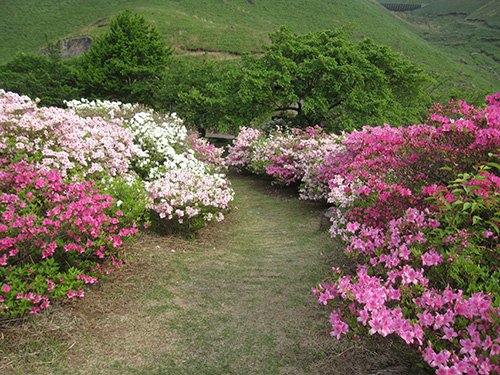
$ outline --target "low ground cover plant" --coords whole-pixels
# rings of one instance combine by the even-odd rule
[[[339,338],[344,334],[355,338],[362,334],[395,335],[421,352],[423,360],[439,374],[480,374],[499,373],[500,333],[499,286],[499,197],[500,93],[488,97],[485,109],[477,109],[462,101],[452,102],[446,106],[434,105],[426,123],[400,128],[384,125],[344,134],[338,141],[340,145],[322,159],[316,169],[329,187],[326,199],[334,205],[336,211],[330,231],[332,236],[342,238],[346,245],[346,252],[357,260],[358,268],[354,273],[335,267],[333,277],[313,289],[320,303],[332,306],[331,335]],[[259,149],[269,141],[260,135],[236,140],[229,163],[252,170]],[[295,177],[308,185],[307,175],[301,170]],[[256,172],[272,175],[267,169],[262,168]],[[298,155],[286,160],[299,160]],[[288,155],[289,149],[279,153]],[[284,183],[277,177],[275,182]]]
[[[84,284],[92,284],[124,265],[124,244],[139,233],[139,228],[150,223],[151,213],[169,233],[176,231],[190,233],[211,221],[222,221],[233,198],[233,192],[223,172],[225,166],[221,151],[193,135],[189,135],[182,123],[175,115],[161,116],[141,106],[114,102],[91,102],[84,100],[68,102],[69,109],[38,107],[35,100],[0,89],[0,318],[13,317],[27,313],[35,313],[49,306],[53,298],[84,297]]]

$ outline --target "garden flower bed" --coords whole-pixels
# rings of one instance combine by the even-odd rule
[[[225,167],[222,152],[194,134],[190,134],[176,115],[162,116],[138,105],[83,100],[68,102],[68,109],[38,107],[36,102],[27,97],[0,90],[0,182],[1,190],[0,247],[0,313],[2,317],[13,317],[26,313],[35,313],[49,306],[52,298],[84,297],[84,284],[91,284],[132,260],[123,259],[124,244],[154,220],[164,232],[192,233],[212,221],[221,221],[230,208],[234,193],[224,173]]]
[[[346,245],[346,253],[355,258],[358,264],[357,272],[346,274],[342,268],[335,268],[330,280],[312,288],[320,303],[331,306],[331,335],[338,338],[345,334],[355,338],[362,334],[396,335],[420,351],[425,362],[439,374],[487,374],[500,371],[498,356],[500,352],[499,268],[500,178],[499,150],[500,142],[500,93],[488,97],[485,108],[477,109],[460,100],[445,106],[435,105],[426,123],[400,128],[388,126],[366,127],[361,130],[335,137],[322,134],[319,128],[286,131],[278,129],[268,137],[258,130],[243,128],[230,150],[227,164],[255,173],[270,176],[279,184],[297,183],[304,199],[325,199],[334,206],[336,212],[330,231],[332,237],[342,238]]]

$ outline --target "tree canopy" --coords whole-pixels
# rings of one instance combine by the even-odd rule
[[[165,69],[169,57],[173,51],[172,47],[166,48],[165,43],[161,35],[155,28],[148,24],[143,16],[136,14],[129,10],[125,10],[110,21],[110,30],[94,41],[92,48],[81,58],[81,83],[85,91],[86,96],[90,98],[111,99],[116,99],[129,102],[139,102],[150,105],[154,104],[155,98],[151,97],[151,87],[159,84],[159,78]]]
[[[402,55],[392,51],[389,47],[375,44],[370,38],[357,43],[353,41],[345,29],[331,30],[300,35],[290,32],[285,26],[269,36],[272,42],[264,56],[244,56],[241,62],[221,65],[220,63],[206,62],[192,72],[197,78],[191,87],[179,93],[178,112],[189,122],[206,128],[215,127],[221,130],[233,129],[236,133],[239,126],[262,122],[271,118],[284,118],[285,122],[297,127],[320,125],[330,131],[338,132],[362,127],[366,125],[380,125],[386,122],[396,125],[411,124],[421,121],[425,115],[428,101],[424,88],[431,81],[421,68],[414,65]]]
[[[33,99],[40,98],[40,105],[49,106],[63,106],[65,100],[81,97],[81,92],[77,86],[77,73],[71,64],[62,62],[60,55],[60,51],[54,51],[48,56],[20,53],[16,55],[14,59],[4,65],[0,66],[0,87],[7,91],[11,91],[28,96]]]
[[[313,125],[320,124],[334,131],[349,130],[369,124],[376,125],[389,121],[397,124],[417,122],[425,99],[424,86],[430,81],[422,69],[414,65],[402,55],[392,51],[390,47],[375,44],[371,39],[366,39],[358,43],[352,42],[345,29],[331,30],[300,35],[293,33],[283,26],[276,32],[270,35],[272,43],[262,58],[248,57],[244,60],[245,72],[239,95],[247,102],[262,110],[270,109],[283,116],[291,115],[296,125]]]
[[[228,131],[237,132],[240,126],[249,126],[251,121],[259,117],[259,111],[254,108],[253,103],[244,102],[240,96],[240,85],[245,75],[240,61],[212,61],[206,60],[190,65],[190,69],[183,73],[184,81],[179,87],[176,106],[178,114],[190,125],[200,129],[216,129],[221,132]]]

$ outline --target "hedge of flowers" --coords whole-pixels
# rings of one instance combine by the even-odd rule
[[[330,231],[332,236],[344,239],[347,254],[355,258],[358,264],[356,272],[350,274],[336,267],[330,280],[312,289],[320,303],[332,306],[331,335],[339,338],[343,335],[357,336],[362,333],[399,336],[404,342],[417,348],[427,364],[439,374],[482,374],[499,373],[500,335],[499,259],[500,187],[500,93],[487,97],[487,105],[482,111],[459,101],[445,106],[435,105],[426,123],[402,128],[395,128],[388,125],[365,128],[340,137],[340,145],[321,160],[315,168],[329,189],[325,199],[334,205],[336,212]],[[260,136],[249,137],[243,128],[243,140],[236,139],[229,163],[251,170],[260,145],[269,142]],[[302,170],[295,175],[306,185],[311,184],[308,175]],[[291,171],[295,165],[282,167]],[[298,160],[300,156],[293,156],[288,160]]]
[[[189,136],[181,121],[174,116],[162,117],[140,106],[113,102],[89,102],[84,100],[68,103],[69,109],[43,108],[27,97],[0,90],[0,316],[4,318],[37,312],[49,306],[52,298],[83,298],[85,284],[91,284],[124,265],[124,244],[138,234],[138,227],[149,224],[149,211],[153,211],[168,230],[194,230],[213,220],[222,220],[224,212],[230,208],[233,192],[228,181],[221,172],[225,166],[219,150],[193,135]]]
[[[305,130],[297,129],[285,129],[278,127],[267,136],[262,130],[243,127],[229,149],[227,164],[238,171],[246,170],[258,174],[269,176],[278,184],[287,185],[300,185],[300,194],[305,199],[319,199],[326,198],[329,192],[328,181],[331,173],[329,168],[325,168],[324,161],[330,154],[337,154],[345,148],[341,142],[342,137],[324,133],[321,127],[309,127]]]

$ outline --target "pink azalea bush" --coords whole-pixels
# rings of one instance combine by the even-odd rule
[[[121,226],[119,218],[123,214],[118,211],[109,216],[106,212],[114,200],[108,195],[101,195],[94,187],[94,183],[85,181],[71,182],[64,182],[62,175],[56,170],[36,170],[34,166],[24,161],[12,163],[5,159],[0,159],[0,181],[2,214],[0,220],[0,281],[2,285],[0,295],[1,316],[15,316],[25,312],[34,313],[49,306],[51,297],[83,297],[84,293],[83,289],[84,284],[94,283],[101,277],[122,266],[123,261],[118,257],[125,241],[138,232],[135,225],[129,228]]]
[[[148,206],[158,213],[163,223],[163,229],[167,232],[178,230],[189,231],[200,227],[211,221],[221,222],[224,218],[224,212],[229,208],[234,195],[227,179],[222,177],[218,178],[206,175],[198,175],[187,169],[178,169],[164,174],[163,178],[146,183],[147,190],[154,201]]]
[[[207,141],[206,139],[197,137],[197,134],[191,134],[184,139],[189,149],[193,150],[193,154],[194,158],[201,161],[205,163],[210,170],[214,173],[221,173],[227,170],[227,166],[226,159],[222,155],[224,151],[224,148],[215,146]]]
[[[229,150],[227,158],[227,165],[240,172],[244,170],[248,170],[253,158],[253,153],[259,143],[265,141],[266,137],[265,132],[261,130],[252,128],[240,127],[237,138],[233,141],[233,145],[228,147]]]
[[[328,181],[324,175],[326,171],[323,164],[328,155],[340,153],[345,147],[341,144],[341,137],[324,133],[320,127],[309,127],[305,130],[297,129],[282,130],[279,126],[267,137],[263,131],[250,128],[241,128],[237,138],[229,148],[227,159],[228,165],[238,170],[246,170],[256,174],[270,176],[275,183],[283,185],[300,185],[299,191],[303,199],[326,199],[329,190]]]
[[[477,110],[462,102],[452,103],[450,107],[435,107],[427,123],[402,129],[388,126],[364,129],[348,135],[344,143],[354,156],[341,175],[343,182],[335,185],[330,195],[331,202],[337,204],[338,215],[331,228],[332,236],[340,236],[346,242],[346,251],[358,260],[359,265],[355,274],[344,274],[337,270],[330,284],[323,284],[314,290],[320,302],[326,304],[337,299],[340,303],[331,314],[332,335],[337,337],[365,330],[370,334],[397,335],[405,342],[416,346],[422,353],[423,359],[440,374],[486,374],[498,372],[499,333],[498,266],[498,218],[499,190],[496,164],[500,139],[498,131],[499,94],[488,98],[489,104],[485,110]]]
[[[320,303],[334,307],[330,319],[332,336],[339,338],[343,335],[357,336],[361,333],[399,336],[402,341],[417,348],[425,362],[439,374],[481,374],[500,373],[499,361],[500,345],[499,275],[500,171],[499,157],[500,137],[500,93],[487,98],[488,104],[485,109],[479,110],[461,101],[434,107],[426,123],[402,128],[388,126],[369,127],[342,136],[342,147],[335,150],[322,160],[318,168],[329,187],[327,198],[336,210],[330,231],[332,236],[342,238],[346,245],[346,253],[356,259],[358,267],[354,273],[346,273],[336,267],[330,280],[313,289]]]

